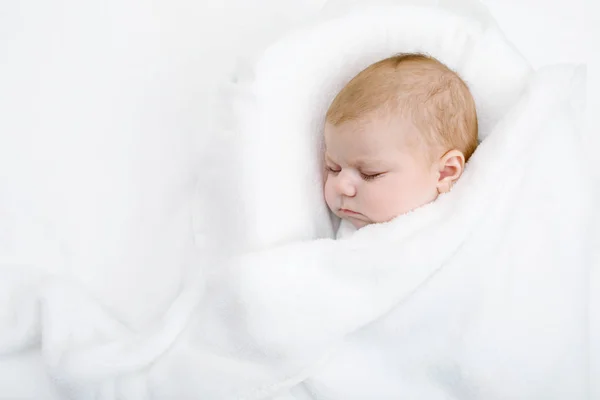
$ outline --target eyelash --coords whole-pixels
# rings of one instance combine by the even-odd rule
[[[361,173],[362,180],[369,181],[373,180],[382,174],[380,173],[375,174],[371,175],[368,175]]]
[[[383,174],[382,173],[372,174],[374,175],[369,175],[362,173],[360,173],[362,179],[366,181],[371,181]],[[327,166],[326,169],[330,172],[336,174],[340,172],[342,170],[337,170],[331,167]]]

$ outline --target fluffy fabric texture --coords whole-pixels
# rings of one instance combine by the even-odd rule
[[[217,88],[234,69],[236,59],[263,46],[264,41],[318,10],[317,1],[223,0],[217,4],[187,0],[147,3],[128,0],[109,0],[99,4],[67,0],[56,4],[35,0],[18,3],[0,2],[0,51],[2,55],[0,82],[0,312],[0,399],[68,399],[52,387],[76,380],[56,372],[59,361],[67,365],[73,350],[130,338],[135,342],[166,322],[162,319],[190,281],[189,274],[205,265],[194,257],[195,248],[213,245],[192,230],[193,205],[203,206],[194,195],[196,181],[206,191],[215,169],[215,159],[225,141],[222,126],[215,132],[212,117],[219,106],[215,102]],[[121,375],[127,344],[104,359],[113,377]],[[196,211],[198,225],[217,225]],[[213,192],[212,196],[223,199],[230,193]],[[77,362],[74,369],[90,371]],[[102,360],[89,356],[91,364]],[[126,371],[136,370],[139,362]]]
[[[406,398],[535,399],[587,398],[586,288],[587,274],[592,261],[590,181],[580,157],[582,151],[577,108],[585,80],[585,69],[565,66],[542,69],[531,78],[526,91],[480,146],[456,188],[433,203],[385,224],[371,225],[342,240],[323,239],[287,245],[244,255],[231,262],[222,278],[210,292],[182,339],[152,372],[155,383],[164,383],[162,394],[177,393],[177,397],[258,399],[283,396],[318,399]],[[179,381],[169,384],[165,376],[179,376]],[[554,168],[557,159],[562,159],[561,168]]]
[[[243,183],[231,190],[240,199],[213,199],[196,221],[216,228],[212,236],[196,234],[204,252],[192,256],[187,177],[188,155],[185,139],[174,144],[158,133],[148,154],[160,154],[170,142],[171,165],[159,174],[165,193],[134,213],[140,224],[123,233],[106,218],[110,208],[96,215],[87,209],[97,203],[49,197],[57,207],[81,206],[66,226],[29,203],[18,180],[3,179],[2,212],[16,221],[2,233],[0,351],[4,355],[41,343],[43,361],[61,398],[85,399],[374,398],[584,398],[585,350],[583,343],[585,270],[589,261],[587,175],[580,163],[579,123],[584,72],[571,67],[553,68],[535,74],[502,38],[492,21],[432,8],[394,7],[322,19],[269,47],[257,60],[252,77],[237,77],[241,90],[235,103],[237,130],[231,155]],[[384,225],[367,227],[346,240],[314,239],[333,236],[333,226],[322,201],[319,163],[321,115],[334,94],[353,74],[372,61],[398,51],[426,50],[462,73],[476,95],[486,137],[454,191],[433,204]],[[216,252],[264,249],[224,261],[205,251],[229,232],[240,228],[240,238]],[[120,154],[109,175],[118,176],[122,166],[134,177],[146,169],[125,163],[133,151]],[[89,214],[107,225],[92,225],[74,241],[77,216]],[[213,211],[225,202],[240,210],[223,223]],[[71,154],[75,161],[97,149],[117,150],[108,141],[89,146],[89,153]],[[135,255],[116,257],[129,243],[136,249]],[[97,199],[89,190],[88,197],[126,206],[108,195]],[[214,275],[207,287],[198,266]],[[89,157],[90,170],[106,172]],[[39,252],[27,251],[31,238]],[[149,119],[144,127],[162,126]],[[276,189],[274,176],[285,178]],[[558,156],[565,163],[554,169]],[[72,120],[74,128],[86,118]],[[49,176],[61,176],[59,168]]]
[[[586,397],[586,276],[592,260],[589,174],[580,158],[583,153],[580,128],[585,71],[574,67],[548,68],[533,75],[526,62],[505,42],[492,20],[432,8],[386,6],[327,20],[287,37],[265,51],[242,86],[236,104],[241,159],[243,212],[246,226],[244,250],[260,250],[235,259],[210,291],[187,331],[150,375],[158,394],[205,398],[298,398],[321,399],[407,398],[445,399],[450,398],[494,399]],[[366,228],[346,240],[332,241],[333,228],[323,202],[320,181],[320,130],[325,109],[339,88],[368,63],[400,51],[427,51],[460,72],[473,90],[482,122],[482,143],[455,189],[434,203],[390,223]],[[559,156],[562,161],[560,170],[551,167]],[[163,376],[179,376],[172,385]]]

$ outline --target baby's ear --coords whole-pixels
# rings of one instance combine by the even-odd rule
[[[439,159],[438,164],[439,168],[438,169],[439,174],[438,178],[437,187],[438,193],[444,193],[449,192],[455,182],[459,179],[463,172],[465,163],[465,159],[464,154],[460,151],[455,149],[447,152]]]

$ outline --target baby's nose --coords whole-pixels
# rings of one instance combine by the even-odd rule
[[[338,190],[340,194],[349,197],[354,197],[356,194],[356,188],[352,180],[348,175],[340,173],[340,174],[338,182]]]

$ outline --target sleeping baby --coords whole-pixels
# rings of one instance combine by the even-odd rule
[[[324,189],[326,202],[331,211],[342,220],[337,237],[370,224],[386,222],[435,200],[439,194],[448,192],[460,177],[469,158],[475,150],[478,142],[478,128],[475,104],[467,85],[458,75],[436,59],[422,54],[402,54],[377,62],[361,72],[348,83],[334,99],[327,113],[324,131],[326,176]]]

